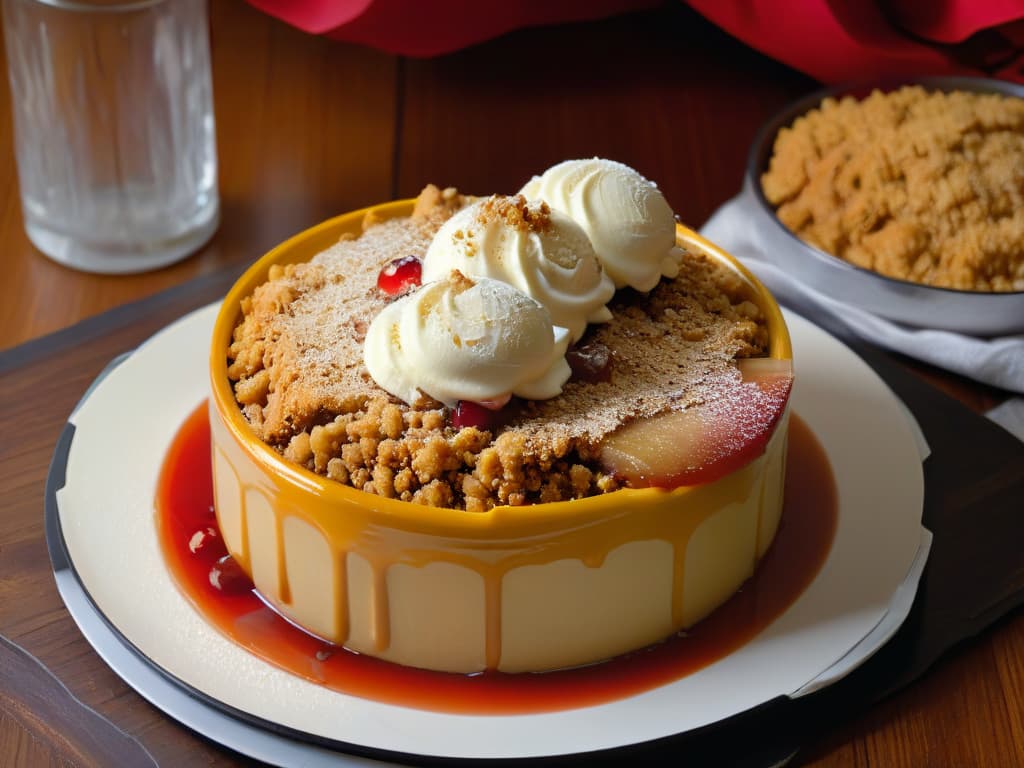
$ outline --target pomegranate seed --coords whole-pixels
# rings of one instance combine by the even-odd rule
[[[452,413],[452,424],[457,429],[469,427],[475,427],[482,430],[492,430],[499,422],[499,412],[474,401],[459,401]]]
[[[235,560],[229,555],[225,555],[217,560],[209,572],[209,581],[213,587],[225,594],[232,595],[240,595],[253,589],[252,581]]]
[[[595,341],[590,342],[572,347],[566,352],[566,359],[572,371],[574,379],[590,383],[605,382],[610,381],[612,369],[612,357],[609,349],[605,344]]]
[[[397,295],[413,287],[418,287],[422,281],[422,262],[415,256],[410,255],[396,259],[385,265],[378,275],[377,284],[378,288],[389,295]]]
[[[189,549],[192,554],[211,561],[223,556],[226,552],[217,530],[212,527],[206,527],[195,531],[190,538],[188,544]]]
[[[506,393],[506,394],[493,398],[476,401],[477,404],[491,411],[499,411],[511,401],[511,393]]]

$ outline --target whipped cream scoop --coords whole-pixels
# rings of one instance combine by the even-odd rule
[[[369,325],[364,345],[364,361],[374,381],[385,390],[412,405],[423,393],[453,408],[459,400],[479,402],[498,400],[509,394],[531,399],[547,399],[558,395],[572,373],[564,357],[569,341],[569,330],[552,324],[548,311],[536,301],[507,283],[485,278],[469,279],[456,269],[441,280],[428,283],[388,305]]]
[[[535,176],[520,192],[530,200],[543,200],[553,209],[565,214],[578,223],[587,234],[598,257],[617,288],[628,286],[644,292],[652,289],[663,276],[673,278],[679,273],[682,251],[675,245],[675,219],[671,209],[657,186],[628,165],[605,159],[594,158],[566,161],[551,167],[540,176]]]
[[[606,305],[616,290],[612,280],[603,270],[588,236],[576,222],[541,202],[528,202],[524,197],[495,195],[459,211],[443,225],[433,239],[424,258],[423,277],[425,281],[441,279],[455,268],[470,277],[486,277],[510,284],[537,301],[549,311],[554,325],[568,328],[573,342],[582,336],[587,324],[607,321],[612,316]]]

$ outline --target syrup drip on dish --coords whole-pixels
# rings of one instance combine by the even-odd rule
[[[188,417],[168,451],[161,471],[157,499],[158,534],[166,563],[179,588],[208,623],[262,659],[303,678],[347,694],[392,704],[448,713],[498,714],[539,713],[600,704],[654,689],[692,673],[740,648],[784,612],[813,580],[828,554],[836,527],[838,508],[834,479],[826,455],[807,425],[795,414],[791,416],[783,515],[778,533],[752,577],[735,596],[696,626],[659,644],[592,666],[535,674],[509,674],[497,672],[463,675],[414,669],[351,652],[300,630],[267,605],[250,586],[221,590],[211,581],[211,571],[218,562],[223,573],[229,568],[222,538],[204,533],[217,525],[213,510],[209,423],[205,404]],[[198,531],[209,537],[195,552],[189,545]],[[346,572],[342,555],[337,570],[340,579]],[[386,627],[378,627],[378,642],[386,639]],[[499,628],[489,626],[487,634],[492,637]],[[489,658],[494,650],[488,642]]]

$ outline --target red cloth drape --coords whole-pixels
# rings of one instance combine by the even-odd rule
[[[750,46],[823,82],[848,81],[883,76],[935,74],[982,74],[1024,82],[1024,0],[788,0],[689,0],[689,4],[711,21]],[[248,0],[253,5],[303,30],[410,56],[430,56],[455,50],[521,27],[597,18],[658,4],[656,0],[503,0],[499,4],[477,0]]]
[[[659,0],[503,0],[497,3],[486,0],[248,0],[251,4],[303,30],[337,39],[366,45],[392,53],[420,57],[442,54],[495,37],[518,28],[606,17],[626,11],[656,6]]]
[[[690,5],[707,18],[751,46],[826,83],[869,79],[882,76],[907,76],[927,74],[979,74],[1024,81],[1022,50],[1024,38],[1016,39],[1024,30],[1024,3],[1020,0],[875,0],[790,0],[784,4],[771,0],[690,0]]]

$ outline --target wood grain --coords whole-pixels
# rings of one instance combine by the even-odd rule
[[[761,122],[786,102],[814,87],[807,78],[751,52],[678,2],[657,11],[591,23],[520,31],[459,53],[427,60],[408,60],[304,35],[262,15],[239,0],[211,0],[211,27],[223,221],[215,238],[194,257],[162,271],[131,277],[94,277],[64,269],[33,251],[22,231],[11,145],[9,93],[0,86],[0,227],[5,243],[0,298],[0,356],[0,632],[47,666],[73,695],[133,738],[161,765],[232,766],[250,762],[186,730],[141,699],[102,662],[77,630],[55,590],[42,531],[43,482],[53,446],[71,408],[103,366],[188,309],[219,297],[242,266],[298,230],[337,212],[416,192],[426,182],[453,184],[471,192],[516,191],[530,174],[566,157],[600,154],[628,162],[657,180],[681,218],[697,225],[739,189],[747,147]],[[918,683],[814,737],[792,764],[806,766],[1024,765],[1024,615],[1018,610],[944,659]],[[58,740],[46,740],[0,704],[0,766],[71,765],[76,756]],[[912,370],[978,411],[1000,402],[1007,394],[904,360]],[[999,456],[977,456],[976,461],[998,464]]]
[[[113,357],[130,349],[194,305],[216,299],[223,291],[231,274],[204,279],[146,302],[129,305],[86,321],[74,329],[22,346],[0,356],[0,427],[24,438],[0,442],[0,486],[4,491],[4,513],[0,515],[0,633],[16,643],[50,669],[75,697],[139,740],[160,765],[237,765],[227,751],[196,737],[157,711],[125,685],[93,652],[79,632],[56,592],[43,533],[43,494],[46,471],[55,442],[71,410],[90,383]],[[13,753],[0,752],[0,765],[47,765],[36,755],[28,762],[13,762]],[[51,746],[49,765],[58,765],[72,757]],[[12,748],[24,750],[25,738],[12,738]],[[12,728],[18,721],[7,718]]]
[[[640,14],[570,27],[551,27],[510,36],[445,57],[406,62],[397,192],[413,195],[427,178],[474,193],[515,192],[534,174],[563,159],[598,155],[622,160],[656,181],[683,221],[698,225],[740,188],[748,148],[760,124],[789,100],[812,89],[813,82],[740,46],[680,3],[657,15]],[[756,83],[749,78],[752,70],[759,73]]]

